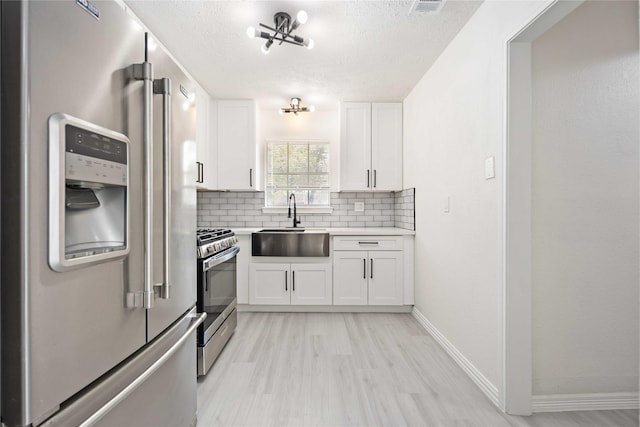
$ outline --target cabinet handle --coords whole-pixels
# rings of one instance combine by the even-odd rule
[[[292,271],[292,291],[296,292],[295,291],[295,271]]]
[[[250,187],[253,187],[253,182],[252,173],[253,169],[251,167],[250,170]]]
[[[370,171],[371,170],[367,169],[367,188],[371,187],[370,186]]]
[[[373,260],[371,257],[370,262],[370,278],[373,279]]]
[[[373,187],[375,188],[377,185],[377,170],[374,170],[373,173]]]
[[[198,175],[196,183],[203,183],[204,181],[203,163],[201,162],[197,162],[197,173]]]
[[[376,241],[359,241],[358,244],[361,245],[377,245],[380,243]]]
[[[285,291],[288,291],[288,285],[287,280],[288,274],[285,270]]]
[[[363,279],[366,279],[366,259],[363,259]]]

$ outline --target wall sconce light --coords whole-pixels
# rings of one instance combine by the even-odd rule
[[[308,16],[305,11],[299,11],[296,16],[295,20],[291,21],[291,16],[284,12],[279,12],[274,15],[275,28],[273,28],[261,23],[258,25],[273,32],[273,34],[261,31],[252,26],[247,28],[247,35],[251,38],[259,37],[268,40],[261,49],[264,54],[268,54],[270,48],[274,41],[280,41],[279,46],[284,42],[313,49],[314,43],[311,38],[304,39],[291,33],[301,25],[307,22]]]
[[[316,107],[312,106],[304,107],[300,105],[301,99],[297,97],[293,97],[295,98],[291,98],[290,105],[289,107],[279,108],[279,114],[292,113],[296,116],[302,112],[314,112]]]

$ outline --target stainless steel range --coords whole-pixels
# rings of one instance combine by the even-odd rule
[[[198,312],[207,312],[207,317],[202,325],[198,329],[197,339],[198,345],[198,375],[205,375],[208,371],[232,335],[237,325],[236,296],[236,256],[240,249],[236,246],[237,238],[230,229],[198,229],[197,234],[197,271],[198,281],[197,308]]]

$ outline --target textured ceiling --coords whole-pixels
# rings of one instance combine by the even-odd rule
[[[198,1],[171,0],[153,1],[125,0],[127,4],[205,89],[215,98],[254,98],[262,108],[275,108],[286,105],[291,97],[301,97],[304,105],[314,104],[318,109],[333,109],[342,101],[402,101],[480,5],[480,1],[463,1],[449,0],[438,14],[410,13],[412,1]],[[294,34],[314,39],[315,46],[312,50],[288,44],[274,45],[267,56],[259,50],[266,40],[248,38],[245,31],[249,25],[257,27],[260,22],[273,27],[273,14],[282,10],[293,16],[300,9],[306,10],[309,16],[308,22],[297,29]]]

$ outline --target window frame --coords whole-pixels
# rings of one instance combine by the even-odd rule
[[[328,140],[302,139],[269,139],[265,141],[264,150],[264,200],[263,213],[277,213],[286,212],[288,205],[268,205],[269,179],[269,153],[270,145],[274,144],[299,145],[325,145],[328,158],[328,171],[315,173],[309,172],[305,174],[310,175],[319,174],[327,176],[327,184],[326,188],[320,187],[292,187],[288,186],[283,188],[289,194],[297,189],[304,190],[327,190],[327,204],[317,205],[297,204],[297,210],[309,213],[330,213],[334,210],[331,206],[331,189],[332,173],[331,156],[331,145]],[[290,172],[287,157],[287,169],[286,176],[299,174]]]

